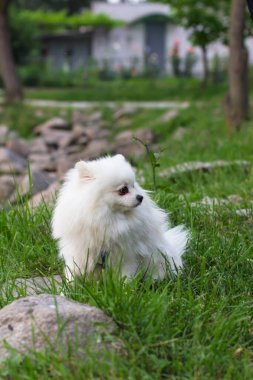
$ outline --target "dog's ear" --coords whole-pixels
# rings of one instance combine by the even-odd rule
[[[85,180],[90,180],[94,178],[92,174],[91,170],[88,164],[84,161],[80,161],[75,164],[75,168],[77,171],[79,175],[80,179]]]
[[[126,160],[124,156],[122,154],[118,154],[114,156],[115,158],[120,159],[125,161]]]

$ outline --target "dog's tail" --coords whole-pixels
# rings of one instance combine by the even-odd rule
[[[169,245],[172,249],[173,254],[171,258],[170,256],[170,262],[172,258],[174,263],[177,268],[181,268],[183,266],[181,257],[185,251],[190,235],[189,231],[182,225],[180,225],[168,230],[165,234],[165,237],[169,244]]]

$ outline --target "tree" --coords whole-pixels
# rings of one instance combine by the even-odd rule
[[[189,30],[191,39],[193,44],[200,47],[202,51],[203,67],[204,68],[203,83],[206,84],[208,80],[209,74],[207,54],[208,45],[216,40],[224,38],[227,28],[227,17],[229,0],[203,0],[199,1],[185,0],[170,0],[169,3],[173,8],[175,21],[184,27]],[[168,2],[168,0],[163,1]]]
[[[39,27],[34,21],[30,20],[23,14],[22,10],[18,9],[14,2],[13,2],[9,10],[9,18],[8,16],[11,41],[11,45],[15,63],[18,66],[25,64],[38,57],[40,53],[41,47],[39,36]]]
[[[7,102],[13,102],[21,100],[23,95],[22,88],[21,84],[16,71],[13,55],[11,47],[9,27],[8,18],[8,13],[11,0],[0,0],[0,53],[0,67],[1,75],[3,80],[5,91],[5,98]]]
[[[245,13],[246,4],[246,0],[232,0],[230,16],[229,31],[229,46],[230,50],[229,65],[229,91],[225,98],[225,111],[229,128],[233,130],[238,129],[242,121],[246,119],[248,115],[248,54],[244,42],[244,38],[246,31],[246,11]]]
[[[38,26],[41,30],[48,31],[56,31],[70,29],[75,30],[83,26],[101,26],[110,28],[123,25],[125,24],[121,20],[113,19],[103,13],[95,14],[89,10],[83,11],[79,13],[68,15],[66,10],[65,9],[58,11],[50,11],[38,10],[34,11],[28,10],[20,10],[19,14],[22,18],[28,22],[33,23]]]
[[[25,9],[34,11],[39,9],[45,11],[59,11],[63,9],[66,9],[68,14],[72,14],[77,13],[81,11],[85,8],[89,8],[90,6],[91,0],[46,0],[48,1],[40,0],[34,0],[30,1],[26,0],[15,0],[15,4],[21,9]]]

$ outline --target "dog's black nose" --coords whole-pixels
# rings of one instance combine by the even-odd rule
[[[136,198],[140,203],[142,202],[143,198],[143,196],[141,195],[137,195]]]

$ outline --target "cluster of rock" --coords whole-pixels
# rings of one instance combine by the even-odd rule
[[[116,132],[109,129],[103,120],[101,111],[97,111],[88,115],[78,111],[73,111],[71,124],[62,118],[54,118],[34,128],[34,138],[27,140],[21,138],[12,132],[4,125],[0,126],[0,205],[8,200],[15,201],[17,197],[17,188],[20,197],[26,194],[31,195],[31,204],[36,205],[40,203],[43,198],[47,202],[59,187],[59,182],[68,169],[74,166],[75,162],[81,159],[86,160],[93,159],[105,154],[121,153],[129,157],[138,157],[145,153],[145,148],[139,143],[133,140],[134,137],[149,143],[154,141],[154,135],[150,128],[141,128],[135,131],[125,130],[128,120],[125,116],[136,111],[132,109],[118,109],[114,114],[114,120]]]

